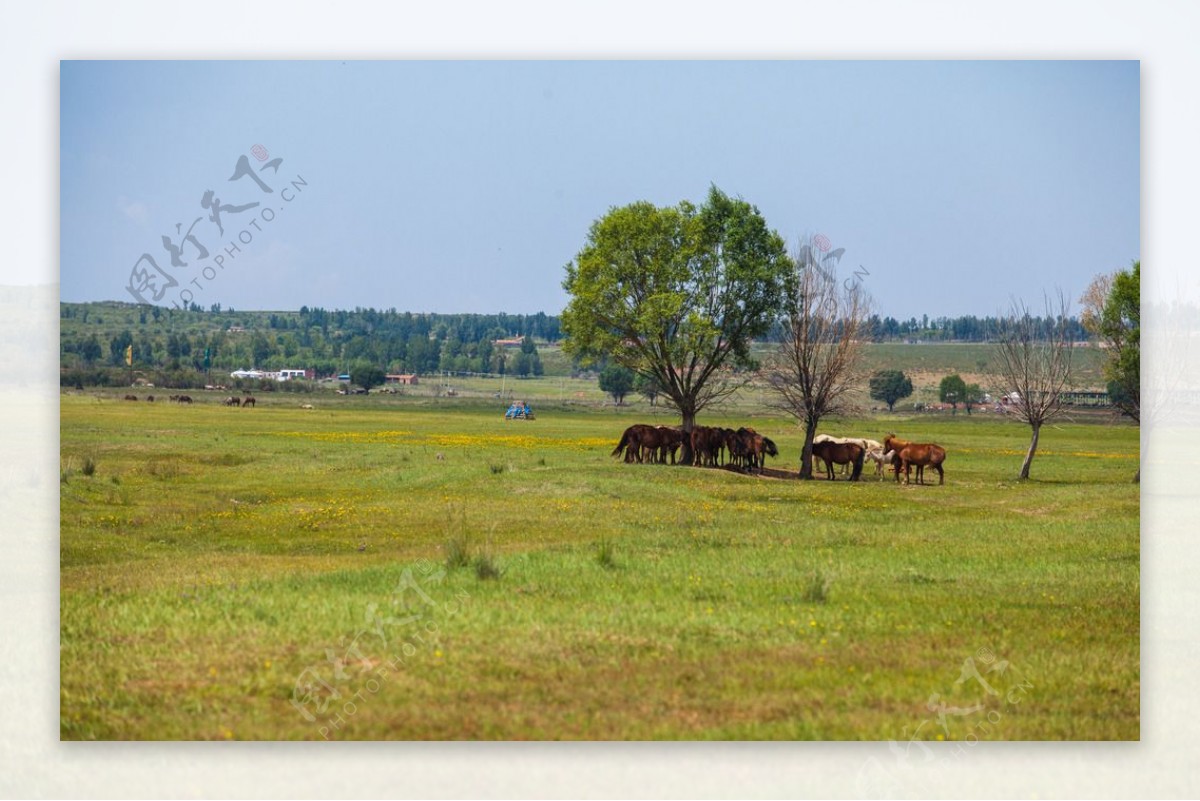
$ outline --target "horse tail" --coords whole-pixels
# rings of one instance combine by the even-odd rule
[[[610,455],[613,457],[618,457],[626,446],[629,444],[630,433],[630,429],[626,429],[615,449]]]
[[[853,470],[850,479],[852,481],[856,481],[860,478],[864,464],[865,452],[863,448],[859,447],[854,460]]]

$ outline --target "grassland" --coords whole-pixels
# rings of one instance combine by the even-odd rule
[[[946,486],[899,486],[890,481],[805,482],[745,476],[724,470],[621,464],[607,456],[632,414],[589,404],[545,405],[533,422],[505,422],[495,400],[261,396],[256,410],[224,408],[202,393],[194,407],[126,402],[94,393],[66,393],[61,405],[61,736],[65,739],[1056,739],[1136,739],[1139,735],[1139,550],[1136,428],[1068,423],[1044,431],[1031,482],[1015,482],[1028,429],[987,416],[891,417],[829,425],[831,431],[937,440],[949,450]],[[701,422],[753,426],[778,442],[782,455],[771,467],[795,470],[800,441],[795,425],[745,408]]]

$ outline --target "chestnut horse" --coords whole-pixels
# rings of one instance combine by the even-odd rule
[[[840,443],[826,440],[819,442],[814,442],[812,448],[812,455],[814,459],[820,458],[824,461],[828,480],[835,480],[833,464],[852,464],[853,468],[849,481],[856,481],[860,478],[864,461],[865,450],[861,445],[852,442]]]
[[[923,472],[925,466],[932,466],[939,474],[939,485],[944,484],[944,472],[942,465],[946,457],[946,450],[938,445],[930,443],[917,443],[905,442],[890,435],[885,439],[884,448],[894,452],[893,464],[896,468],[896,481],[900,481],[900,472],[904,471],[906,484],[910,483],[910,467],[917,466],[917,482],[924,485]]]

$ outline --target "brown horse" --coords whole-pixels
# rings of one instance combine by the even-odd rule
[[[629,463],[641,460],[641,443],[644,430],[651,428],[643,424],[634,424],[625,430],[611,456],[618,457],[624,452],[624,462]]]
[[[125,395],[124,398],[125,401],[136,401],[139,399],[134,395]]]
[[[917,482],[924,485],[923,474],[924,466],[930,466],[939,473],[939,485],[944,484],[944,471],[942,465],[946,457],[945,449],[933,443],[912,443],[896,439],[892,434],[885,439],[885,448],[895,452],[893,463],[896,468],[896,481],[900,481],[900,471],[904,472],[906,484],[910,483],[910,470],[913,465],[917,467]]]
[[[912,443],[899,439],[895,434],[890,433],[885,436],[883,447],[885,454],[892,453],[891,464],[898,483],[899,480],[900,462],[898,450]],[[918,467],[919,472],[924,468]]]
[[[224,405],[229,406],[240,406],[241,402],[237,397],[229,396],[223,402]]]
[[[251,396],[248,396],[242,399],[241,404],[243,408],[254,407],[256,402],[255,398]]]
[[[730,448],[731,462],[736,461],[743,465],[748,473],[757,468],[761,472],[765,466],[765,459],[768,455],[774,457],[778,457],[778,449],[773,441],[750,428],[743,427],[734,432]]]
[[[669,455],[671,465],[676,464],[676,453],[681,448],[687,434],[680,429],[661,425],[656,427],[656,437],[659,441],[657,457],[657,462],[665,464]]]
[[[719,428],[695,426],[691,434],[691,442],[693,453],[693,464],[698,467],[703,466],[718,466],[720,462],[725,443],[724,430]]]
[[[856,481],[860,478],[863,466],[865,451],[862,446],[852,442],[840,443],[827,440],[813,443],[812,454],[814,460],[819,458],[824,462],[828,480],[835,480],[833,464],[849,464],[853,465],[850,481]]]

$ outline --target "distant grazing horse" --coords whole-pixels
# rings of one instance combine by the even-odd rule
[[[242,399],[241,404],[243,408],[254,407],[256,402],[255,398],[251,396],[248,396]]]
[[[149,402],[154,402],[154,396],[152,395],[148,395],[146,399],[148,403]]]
[[[181,395],[177,397],[180,404],[192,404],[193,402],[192,398],[187,395]]]
[[[812,448],[812,455],[814,460],[818,458],[824,461],[828,480],[835,480],[833,464],[850,464],[854,466],[849,480],[856,481],[860,479],[866,450],[860,445],[853,442],[839,443],[826,440],[821,442],[814,442]]]
[[[138,399],[136,395],[125,395],[123,400],[130,401],[137,401]]]
[[[229,406],[240,406],[241,402],[237,397],[229,396],[223,401],[224,405]]]
[[[896,481],[900,481],[900,472],[904,471],[906,484],[910,483],[910,467],[917,466],[917,482],[924,485],[923,472],[925,466],[932,466],[939,473],[939,485],[944,484],[944,472],[942,465],[946,457],[945,449],[933,443],[912,443],[896,439],[892,434],[885,439],[885,447],[890,451],[894,451],[894,463],[896,467]]]

